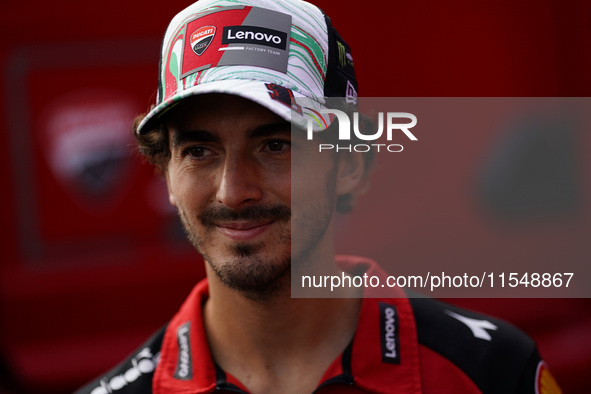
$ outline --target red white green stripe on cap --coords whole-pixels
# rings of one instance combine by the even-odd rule
[[[324,96],[331,95],[344,96],[349,86],[355,86],[352,90],[356,94],[356,85],[350,53],[339,53],[338,60],[336,52],[349,49],[332,28],[328,19],[315,5],[298,0],[201,0],[188,7],[173,18],[166,32],[162,47],[157,104],[139,125],[138,133],[147,133],[157,126],[158,120],[173,104],[186,97],[198,94],[215,93],[225,93],[238,95],[259,103],[287,120],[292,120],[289,97],[317,98],[319,107]],[[343,74],[347,79],[346,84],[341,80]],[[334,85],[337,91],[329,92]]]

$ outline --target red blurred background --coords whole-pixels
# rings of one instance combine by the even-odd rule
[[[172,316],[195,282],[204,275],[201,260],[186,241],[173,211],[168,207],[165,185],[135,153],[128,129],[134,115],[147,109],[155,100],[159,43],[170,18],[192,1],[105,1],[98,3],[68,1],[46,2],[0,2],[1,119],[5,144],[0,160],[2,234],[0,241],[0,393],[66,393],[118,362]],[[591,89],[591,3],[584,1],[447,1],[359,3],[326,0],[317,2],[352,48],[362,97],[590,96]],[[428,215],[403,215],[398,227],[408,229],[404,237],[394,238],[391,245],[405,258],[416,260],[440,258],[440,251],[415,246],[458,239],[473,245],[486,244],[487,231],[468,231],[476,221],[486,230],[487,217],[474,212],[474,195],[468,194],[483,157],[490,153],[486,146],[475,144],[476,135],[459,142],[450,140],[437,151],[418,153],[411,159],[418,163],[436,159],[454,162],[460,170],[441,175],[449,187],[432,194],[426,184],[418,182],[433,166],[418,166],[396,180],[403,193],[397,204],[449,200],[448,215],[457,219],[451,224]],[[507,319],[532,335],[566,393],[587,393],[591,387],[586,376],[591,363],[591,303],[586,299],[542,299],[496,300],[458,299],[456,303]],[[514,250],[526,260],[541,255],[580,259],[582,264],[590,263],[589,246],[578,243],[573,251],[568,234],[591,237],[590,157],[584,148],[591,145],[588,131],[583,133],[574,179],[575,206],[559,215],[537,216],[535,227],[519,219]]]

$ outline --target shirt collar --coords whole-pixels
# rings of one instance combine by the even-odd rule
[[[403,291],[398,288],[384,289],[365,288],[358,326],[352,342],[325,372],[317,390],[319,394],[333,383],[346,383],[367,392],[391,392],[415,394],[421,392],[416,328],[411,306]],[[158,394],[173,392],[209,393],[216,389],[247,390],[239,381],[216,365],[210,353],[202,317],[202,307],[209,294],[207,280],[203,280],[197,284],[168,326],[163,339],[160,362],[155,372],[153,383],[153,393]],[[386,283],[387,274],[372,260],[353,256],[337,256],[336,261],[340,268],[355,275],[377,276],[381,283]],[[388,358],[385,353],[392,355],[392,345],[398,358]]]

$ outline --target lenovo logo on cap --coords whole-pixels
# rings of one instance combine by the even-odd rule
[[[216,30],[216,26],[204,26],[192,33],[190,37],[190,41],[191,47],[196,54],[200,56],[208,47],[212,41],[215,35]]]
[[[227,26],[223,28],[222,44],[255,44],[286,50],[287,46],[287,33],[285,32],[267,28],[254,26]]]

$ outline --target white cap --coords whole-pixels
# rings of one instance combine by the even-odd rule
[[[303,108],[304,112],[317,114],[324,97],[346,97],[350,101],[357,98],[357,86],[350,49],[332,26],[329,18],[317,7],[301,0],[200,0],[182,11],[173,18],[164,37],[161,55],[157,104],[140,123],[137,133],[144,134],[157,128],[160,117],[175,104],[186,97],[209,93],[223,93],[237,95],[256,102],[287,120],[305,125],[304,115],[301,108],[292,104],[294,98],[311,98],[305,102],[318,102],[317,108]],[[294,115],[302,117],[294,120]]]

